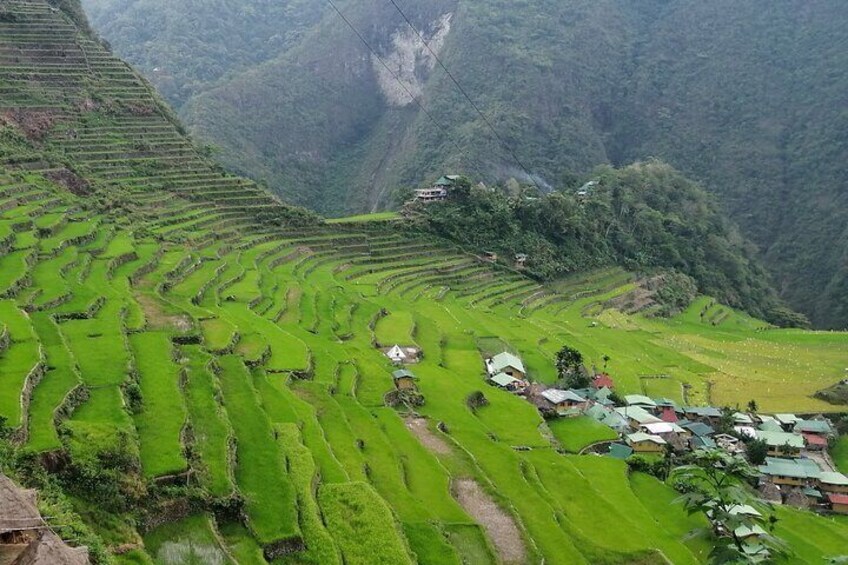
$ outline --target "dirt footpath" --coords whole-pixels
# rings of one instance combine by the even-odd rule
[[[427,449],[436,454],[441,455],[446,455],[451,453],[450,448],[443,439],[434,434],[428,427],[428,420],[424,418],[414,418],[410,417],[405,420],[406,427],[412,432]]]
[[[499,507],[495,502],[480,486],[475,480],[463,479],[453,482],[453,488],[455,497],[460,504],[478,523],[482,525],[504,563],[524,563],[526,559],[526,553],[524,543],[519,529],[512,516]]]

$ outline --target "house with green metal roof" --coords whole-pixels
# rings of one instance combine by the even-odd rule
[[[638,432],[624,436],[628,446],[638,453],[662,453],[665,449],[667,443],[662,437],[642,432]]]
[[[782,413],[780,414],[775,414],[774,416],[778,423],[787,431],[791,430],[794,426],[796,422],[800,420],[796,415],[788,413]]]
[[[526,376],[526,369],[521,359],[514,355],[508,352],[503,352],[498,354],[486,361],[487,370],[489,374],[493,376],[499,373],[504,373],[518,379],[523,380]]]
[[[616,412],[628,421],[629,424],[635,428],[648,423],[657,423],[662,421],[662,420],[651,414],[641,407],[639,406],[616,407],[614,412]]]
[[[652,409],[656,408],[657,404],[650,398],[643,395],[634,394],[630,395],[626,395],[624,398],[625,403],[629,406],[637,406],[645,408]]]
[[[804,440],[802,435],[787,432],[767,431],[758,430],[756,434],[757,439],[764,441],[767,445],[769,455],[775,455],[793,457],[798,456],[799,452],[804,448]]]
[[[771,432],[783,432],[783,427],[777,421],[772,419],[773,420],[767,420],[758,425],[758,429],[762,431]]]
[[[418,379],[413,373],[405,369],[401,369],[393,372],[392,374],[394,383],[397,389],[402,390],[407,390],[417,388],[414,381]]]
[[[501,372],[489,378],[490,382],[499,387],[509,390],[515,390],[521,387],[525,382],[505,373]]]
[[[795,423],[793,431],[797,433],[808,433],[822,435],[826,436],[834,433],[833,428],[827,420],[820,420],[815,419],[811,420],[800,420]]]
[[[840,472],[822,471],[818,478],[818,485],[821,491],[831,493],[848,494],[848,477]]]
[[[818,466],[814,461],[807,459],[784,459],[771,457],[767,457],[765,464],[758,467],[759,471],[772,480],[775,484],[801,487],[814,485],[822,472]]]

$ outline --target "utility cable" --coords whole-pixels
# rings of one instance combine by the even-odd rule
[[[327,0],[338,15],[347,25],[395,80],[407,94],[410,98],[433,123],[441,132],[447,132],[447,129],[427,110],[423,104],[409,89],[395,72],[390,67],[352,23],[343,13],[338,7],[334,0]],[[452,138],[445,136],[457,149],[469,164],[471,161],[461,146]]]
[[[485,115],[450,71],[411,21],[399,6],[395,0],[389,0],[398,12],[421,41],[424,46],[434,58],[438,64],[450,79],[492,132],[495,137],[510,154],[527,176],[540,192],[544,192],[535,179],[512,148],[505,141],[491,122]]]

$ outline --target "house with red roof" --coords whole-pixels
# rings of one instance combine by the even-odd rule
[[[822,451],[828,448],[828,441],[826,438],[814,433],[802,433],[804,440],[805,445],[808,450],[815,451]]]
[[[596,389],[600,389],[605,388],[614,389],[615,385],[614,381],[608,374],[604,373],[596,374],[592,381],[591,386]]]
[[[660,419],[665,422],[672,423],[678,423],[678,418],[676,413],[675,408],[668,406],[662,408],[659,414]]]
[[[827,498],[830,503],[832,511],[837,513],[844,514],[848,514],[848,495],[844,494],[829,494]]]

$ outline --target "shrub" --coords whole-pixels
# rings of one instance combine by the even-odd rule
[[[477,409],[487,406],[489,403],[481,391],[474,391],[467,396],[466,401],[466,405],[470,408],[472,412],[476,412]]]

